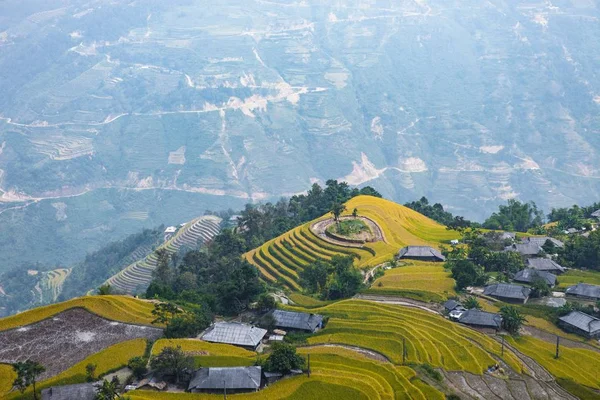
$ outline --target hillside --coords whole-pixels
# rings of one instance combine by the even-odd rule
[[[178,230],[161,245],[156,250],[165,249],[169,256],[175,254],[182,248],[194,249],[205,244],[213,238],[219,232],[221,219],[215,216],[202,216],[184,224],[178,228]],[[110,284],[112,288],[121,293],[127,293],[132,294],[143,292],[150,283],[152,279],[152,273],[157,266],[158,260],[155,251],[140,260],[137,260],[120,271],[108,279],[105,283]]]
[[[336,241],[318,233],[314,226],[319,222],[330,219],[332,215],[327,215],[296,228],[245,254],[245,258],[259,269],[264,279],[273,282],[277,282],[294,291],[301,291],[298,274],[308,264],[318,259],[327,260],[336,255],[355,255],[355,265],[361,269],[372,267],[392,259],[400,248],[409,245],[426,245],[437,247],[442,243],[458,238],[458,233],[448,230],[442,225],[408,208],[388,200],[369,196],[358,196],[345,203],[346,211],[343,216],[351,216],[352,211],[356,208],[360,217],[368,218],[378,226],[382,234],[382,240],[365,243],[361,245]]]

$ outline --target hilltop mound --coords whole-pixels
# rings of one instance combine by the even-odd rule
[[[319,259],[328,260],[335,255],[351,255],[356,258],[355,265],[359,268],[371,267],[391,259],[399,249],[407,245],[424,245],[439,247],[440,243],[456,238],[458,233],[448,230],[442,225],[409,208],[381,198],[363,195],[355,197],[347,202],[345,216],[350,216],[356,207],[359,216],[367,218],[377,225],[383,236],[382,240],[360,244],[333,241],[314,228],[316,223],[328,219],[331,215],[326,215],[298,227],[245,254],[244,258],[257,267],[264,279],[273,282],[278,282],[292,290],[301,290],[298,274],[309,264]]]

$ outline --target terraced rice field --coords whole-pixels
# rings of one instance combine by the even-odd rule
[[[42,302],[55,302],[61,292],[64,282],[71,272],[71,269],[57,269],[47,272],[42,280],[40,285],[42,292]]]
[[[254,365],[258,355],[256,352],[249,351],[236,346],[223,344],[211,343],[196,339],[160,339],[153,344],[152,355],[158,355],[163,348],[180,346],[185,353],[194,356],[197,367],[215,367],[238,366],[247,366]]]
[[[426,363],[452,371],[465,371],[480,374],[490,366],[496,363],[501,353],[501,347],[499,343],[487,336],[458,324],[451,322],[436,314],[418,309],[388,305],[358,300],[345,300],[321,308],[311,309],[310,312],[331,316],[325,329],[307,339],[310,344],[340,344],[354,346],[372,350],[382,354],[396,364],[402,364],[402,341],[406,338],[407,354],[407,362]],[[504,351],[504,361],[516,371],[521,371],[521,364],[517,357],[510,352]]]
[[[4,398],[7,394],[12,388],[12,384],[16,376],[11,365],[5,364],[0,364],[0,398]]]
[[[410,209],[390,201],[369,196],[357,196],[345,204],[348,210],[358,209],[359,215],[367,217],[376,222],[382,230],[385,237],[384,241],[368,243],[361,247],[346,247],[327,242],[310,229],[315,220],[286,233],[245,254],[245,258],[257,267],[265,281],[276,282],[293,291],[301,291],[298,275],[307,265],[317,260],[327,260],[336,255],[350,255],[356,258],[355,264],[359,268],[366,268],[388,261],[393,258],[399,249],[407,245],[430,245],[436,247],[442,242],[457,238],[459,233],[447,230],[444,226]],[[324,215],[321,219],[329,217]]]
[[[558,277],[558,289],[566,289],[567,287],[575,285],[582,282],[594,285],[600,285],[600,272],[596,271],[586,271],[571,269],[566,272]]]
[[[218,234],[220,229],[220,218],[213,216],[203,216],[188,223],[177,231],[175,235],[157,249],[165,248],[169,254],[173,254],[179,251],[183,246],[187,246],[191,248],[197,248],[199,243],[205,244]],[[151,253],[142,260],[134,262],[106,281],[110,285],[119,292],[133,294],[145,290],[152,279],[152,273],[157,266],[157,258],[155,253]]]
[[[88,296],[77,298],[64,302],[36,308],[8,317],[0,319],[0,331],[11,329],[34,323],[51,317],[59,313],[72,308],[81,307],[101,317],[112,320],[127,323],[145,325],[150,325],[154,318],[151,313],[154,308],[153,303],[126,296],[120,296],[112,295],[110,296]]]
[[[600,389],[600,353],[595,351],[578,348],[570,348],[563,346],[560,347],[560,358],[554,359],[556,349],[555,344],[546,342],[529,336],[522,336],[517,339],[509,337],[507,341],[519,351],[532,358],[549,371],[553,376],[561,378],[568,378],[582,385],[595,389]]]
[[[117,344],[88,357],[55,377],[39,382],[36,388],[40,391],[45,388],[53,386],[59,386],[86,382],[86,366],[90,363],[97,365],[96,374],[99,377],[105,374],[125,366],[130,358],[143,355],[146,347],[146,341],[142,339],[137,339]],[[24,394],[17,392],[13,392],[5,398],[7,399],[28,399],[32,398],[32,390],[28,389]]]
[[[399,399],[442,400],[446,397],[440,392],[416,378],[416,373],[411,368],[394,366],[390,363],[371,360],[360,354],[346,349],[329,347],[300,349],[300,353],[304,355],[311,354],[311,377],[300,376],[280,381],[257,393],[233,395],[234,399],[295,399],[299,400],[312,399]],[[197,399],[217,399],[222,398],[222,394],[211,395],[203,394],[182,394],[135,391],[129,393],[133,400],[158,399],[188,400]]]
[[[409,265],[399,267],[385,271],[385,275],[377,279],[368,291],[369,294],[407,295],[409,296],[419,292],[423,292],[425,296],[431,293],[438,295],[440,301],[456,294],[454,289],[455,283],[451,277],[449,272],[445,270],[441,263],[425,262],[420,262],[416,261]]]

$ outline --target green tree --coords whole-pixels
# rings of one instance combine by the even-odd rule
[[[107,400],[124,399],[120,395],[118,391],[118,386],[116,382],[111,381],[103,380],[102,385],[99,387],[97,389],[95,400]]]
[[[97,293],[99,295],[110,295],[112,292],[112,288],[110,284],[106,283],[107,284],[104,284],[99,287],[98,286]]]
[[[90,363],[86,365],[86,380],[89,382],[91,382],[95,380],[96,378],[96,374],[97,364],[91,363]]]
[[[196,336],[210,325],[212,318],[209,313],[203,312],[200,310],[193,312],[187,312],[179,314],[171,319],[167,324],[164,333],[165,337],[170,338],[187,338]]]
[[[156,318],[151,322],[154,324],[163,324],[168,325],[173,318],[179,314],[180,314],[184,311],[180,307],[173,303],[165,302],[160,303],[156,303],[152,311],[152,315]]]
[[[138,379],[142,379],[147,372],[148,371],[147,366],[147,360],[145,357],[138,356],[131,358],[128,362],[128,366],[132,371],[133,375]]]
[[[451,260],[446,263],[447,266],[451,271],[452,276],[455,280],[457,289],[462,290],[469,286],[479,286],[483,285],[488,281],[488,277],[484,272],[483,268],[469,260],[463,259],[461,260]]]
[[[342,203],[334,202],[331,207],[330,213],[333,215],[334,219],[338,224],[339,222],[339,218],[344,211],[346,210],[346,206]]]
[[[187,369],[192,369],[194,366],[194,361],[193,357],[186,355],[180,346],[175,347],[166,347],[162,349],[160,353],[151,359],[150,363],[152,370],[163,376],[171,376],[175,378],[174,382],[178,384],[180,381],[182,373]]]
[[[542,225],[544,216],[542,211],[537,208],[536,204],[532,202],[528,203],[522,203],[514,199],[509,199],[507,205],[499,205],[499,211],[494,213],[484,222],[483,227],[489,229],[525,232],[529,229]]]
[[[169,253],[164,249],[160,249],[155,251],[156,259],[157,257],[157,266],[153,273],[154,277],[160,282],[165,284],[169,284],[171,282],[173,273],[170,266],[170,260]]]
[[[471,296],[467,298],[463,304],[466,309],[482,309],[482,307],[478,300],[475,297]]]
[[[505,330],[514,335],[518,334],[521,327],[526,321],[526,319],[515,306],[504,306],[500,308],[500,313],[502,317],[502,325]]]
[[[329,265],[327,262],[320,260],[316,260],[316,261],[308,265],[301,271],[299,275],[304,288],[311,293],[320,293],[325,287],[327,282],[327,278],[329,274]]]
[[[38,395],[36,391],[36,385],[37,377],[42,374],[46,370],[44,366],[37,362],[29,360],[15,363],[12,366],[17,376],[13,383],[14,386],[18,388],[22,394],[29,386],[32,386],[34,399],[36,400],[38,399]]]
[[[354,208],[352,212],[353,219],[354,218],[356,219],[358,216],[358,209],[356,208]]]
[[[263,312],[271,310],[277,307],[277,304],[275,298],[271,294],[265,293],[261,295],[260,295],[258,299],[257,306],[259,310]]]
[[[265,370],[271,372],[279,372],[285,374],[294,369],[300,369],[304,368],[305,362],[304,358],[297,354],[294,346],[290,344],[279,342],[273,344],[271,353],[266,361]]]
[[[532,292],[532,297],[540,297],[547,296],[550,294],[551,290],[545,279],[541,277],[537,276],[532,280],[531,284]]]

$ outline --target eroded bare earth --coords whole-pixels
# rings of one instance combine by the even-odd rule
[[[0,332],[0,363],[12,363],[29,359],[40,362],[46,367],[46,371],[40,378],[45,379],[56,375],[91,355],[120,342],[138,338],[157,339],[162,336],[162,329],[126,324],[101,318],[83,309],[75,308],[60,313],[51,318],[32,324],[10,330]]]

